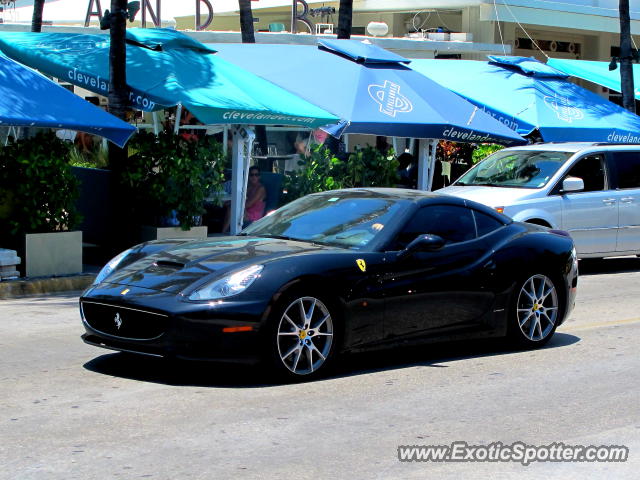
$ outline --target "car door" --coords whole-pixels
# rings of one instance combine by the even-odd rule
[[[619,225],[616,248],[617,252],[640,252],[640,151],[613,151],[609,153],[611,161],[617,200],[619,205],[618,209]]]
[[[607,165],[603,154],[590,154],[579,159],[570,169],[560,182],[555,193],[561,196],[562,202],[562,229],[568,231],[574,240],[578,254],[586,254],[614,252],[616,248],[618,225],[618,201],[615,191],[611,190]],[[580,191],[563,193],[561,189],[563,179],[570,176],[581,178],[584,183],[584,189]]]
[[[381,280],[386,297],[384,328],[386,337],[419,336],[451,328],[462,328],[473,324],[489,307],[493,298],[493,294],[482,290],[481,271],[491,252],[490,247],[484,238],[478,238],[473,215],[470,209],[461,206],[447,205],[429,205],[419,209],[400,232],[391,245],[391,249],[399,251],[420,234],[430,233],[441,236],[447,242],[441,250],[430,252],[416,252],[403,259],[392,261]]]

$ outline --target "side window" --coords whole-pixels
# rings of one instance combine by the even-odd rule
[[[619,189],[636,188],[640,188],[640,152],[612,152],[612,156],[617,174],[617,185]]]
[[[463,207],[448,205],[434,205],[421,208],[415,213],[398,235],[392,245],[392,250],[399,250],[404,248],[419,235],[424,234],[433,234],[438,235],[445,239],[448,243],[454,243],[466,241],[476,238],[476,229],[474,219],[471,210]]]
[[[504,224],[491,216],[473,209],[473,214],[475,219],[478,237],[481,237],[490,233],[496,230],[504,225]]]
[[[592,155],[581,158],[569,171],[565,178],[568,176],[577,177],[582,179],[584,183],[584,188],[583,192],[597,191],[606,190],[606,183],[605,164],[603,155],[597,154],[599,155]]]

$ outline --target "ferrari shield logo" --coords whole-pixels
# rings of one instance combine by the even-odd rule
[[[131,290],[127,288],[123,290],[123,292],[122,290],[120,294],[124,296],[125,295]]]
[[[362,272],[366,272],[366,264],[365,260],[361,259],[357,259],[356,261],[357,265],[360,269]]]

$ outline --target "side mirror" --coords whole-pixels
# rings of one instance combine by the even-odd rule
[[[417,252],[427,252],[436,251],[442,248],[446,242],[443,238],[437,235],[429,234],[422,234],[415,238],[403,251],[399,252],[399,258],[405,258]]]
[[[562,193],[566,193],[584,190],[584,182],[582,178],[574,177],[569,176],[564,179],[562,185]]]

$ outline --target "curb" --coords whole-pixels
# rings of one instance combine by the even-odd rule
[[[96,274],[82,274],[71,276],[34,279],[23,279],[4,281],[0,282],[0,299],[8,299],[31,295],[55,293],[59,292],[84,290],[92,284],[95,278]]]

